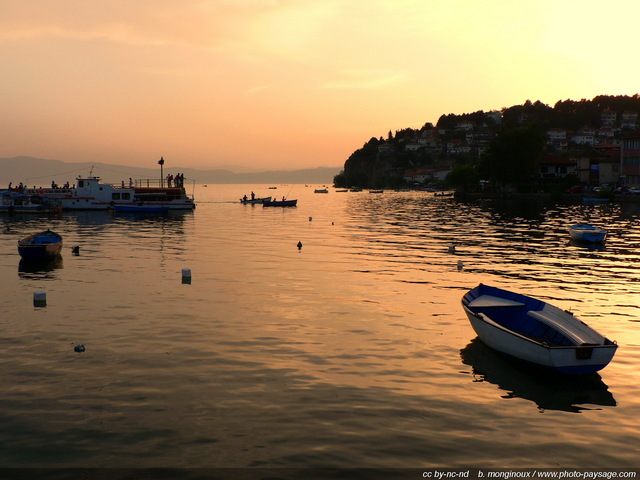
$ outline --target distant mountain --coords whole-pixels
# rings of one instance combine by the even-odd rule
[[[68,181],[73,184],[78,176],[86,176],[91,173],[102,178],[104,182],[113,183],[128,182],[129,177],[135,179],[160,177],[160,167],[154,164],[152,168],[143,168],[93,162],[69,163],[56,160],[20,156],[12,158],[0,158],[0,189],[12,182],[14,186],[22,182],[28,186],[48,186],[53,181],[60,185]],[[182,173],[188,182],[219,184],[264,184],[299,183],[331,184],[335,175],[340,172],[341,167],[321,167],[310,169],[235,173],[224,169],[203,170],[164,165],[163,175]]]

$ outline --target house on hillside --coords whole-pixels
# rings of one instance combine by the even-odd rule
[[[621,128],[624,129],[632,129],[632,130],[637,128],[638,112],[626,111],[622,113],[621,124]]]
[[[614,144],[599,144],[591,151],[572,158],[575,163],[575,172],[580,182],[590,185],[595,186],[603,184],[616,184],[620,182],[620,145]]]
[[[637,130],[623,138],[622,167],[622,173],[625,185],[634,186],[640,186],[640,130]]]
[[[407,171],[403,176],[403,178],[406,182],[415,184],[417,183],[424,184],[432,182],[444,182],[451,169],[450,167],[431,167],[433,168],[420,169]]]
[[[617,118],[617,114],[614,110],[606,109],[600,114],[600,118],[602,126],[605,127],[609,127],[609,128],[613,127],[615,123]]]
[[[552,183],[569,175],[575,173],[575,161],[566,157],[557,156],[546,153],[540,158],[538,168],[538,177],[546,181],[544,183]]]

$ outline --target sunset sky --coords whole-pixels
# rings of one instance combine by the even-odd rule
[[[637,21],[640,11],[638,0],[485,0],[100,0],[0,0],[0,61],[1,65],[0,158],[24,155],[71,162],[90,161],[152,167],[162,155],[169,165],[200,168],[235,166],[260,170],[343,165],[348,156],[372,137],[386,136],[388,131],[436,123],[441,114],[496,110],[536,99],[553,106],[558,100],[592,98],[598,95],[633,95],[640,90],[640,63],[637,59]]]

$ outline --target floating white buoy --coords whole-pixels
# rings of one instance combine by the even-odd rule
[[[451,244],[453,245],[449,245],[448,249],[448,253],[451,254],[455,254],[455,245]]]
[[[33,299],[34,307],[45,307],[46,305],[46,292],[44,291],[35,291],[34,294]]]
[[[457,267],[458,271],[461,271],[462,270],[464,266],[462,260],[459,260],[457,263]]]
[[[182,271],[182,283],[185,284],[191,284],[191,270],[188,268],[183,268]]]

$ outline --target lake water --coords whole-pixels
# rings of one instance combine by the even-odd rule
[[[640,373],[640,203],[601,205],[549,205],[489,201],[466,203],[424,192],[355,192],[320,194],[305,186],[198,185],[195,212],[146,217],[72,211],[59,217],[2,217],[0,276],[3,294],[0,339],[0,467],[366,467],[377,468],[488,467],[637,467],[640,463]],[[611,364],[597,375],[562,379],[541,375],[495,354],[478,341],[460,305],[461,296],[480,282],[534,295],[569,310],[621,346]],[[21,265],[15,242],[46,227],[64,235],[63,259],[36,271]],[[602,250],[570,245],[567,226],[586,221],[608,227],[610,238]],[[257,196],[273,195],[299,199],[296,208],[271,208],[239,204],[238,199],[253,189]],[[32,305],[34,292],[46,291],[47,307]],[[191,270],[191,283],[183,283],[182,269]],[[85,353],[73,352],[82,343]]]

